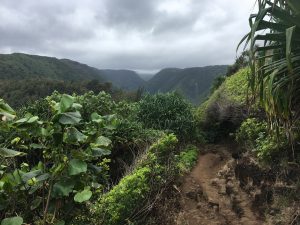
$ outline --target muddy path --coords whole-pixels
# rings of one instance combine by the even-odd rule
[[[252,207],[251,201],[246,193],[240,188],[238,180],[236,180],[234,173],[233,165],[235,161],[231,156],[231,150],[229,145],[207,145],[204,150],[204,151],[199,157],[198,162],[194,169],[184,179],[182,185],[177,189],[180,193],[180,211],[175,217],[175,224],[178,225],[256,225],[264,224]]]

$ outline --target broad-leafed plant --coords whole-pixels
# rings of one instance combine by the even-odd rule
[[[63,219],[72,216],[76,211],[75,205],[88,201],[94,193],[100,192],[106,184],[108,166],[106,156],[110,154],[111,140],[105,136],[105,130],[113,129],[112,116],[102,116],[93,112],[90,117],[84,119],[80,112],[83,106],[76,102],[76,98],[68,95],[58,95],[58,101],[48,100],[52,110],[52,117],[47,120],[42,120],[37,116],[26,114],[24,118],[17,118],[15,111],[2,100],[0,100],[0,198],[0,217],[2,225],[13,224],[22,224],[23,222],[39,224],[64,224]]]

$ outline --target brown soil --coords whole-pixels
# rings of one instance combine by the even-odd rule
[[[250,198],[240,187],[238,180],[236,180],[234,172],[234,166],[235,160],[231,158],[230,150],[230,146],[226,145],[207,145],[205,148],[205,153],[201,154],[197,164],[190,174],[185,177],[183,183],[178,189],[181,195],[180,204],[180,211],[175,217],[175,224],[178,225],[248,225],[259,225],[264,223],[259,217],[257,212],[254,212]]]

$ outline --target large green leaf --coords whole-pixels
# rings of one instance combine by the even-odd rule
[[[81,203],[90,199],[92,195],[92,193],[89,188],[86,188],[82,191],[77,193],[74,197],[74,201],[77,202]]]
[[[111,151],[107,149],[99,148],[92,148],[92,155],[96,157],[99,157],[109,155],[111,154]]]
[[[74,127],[70,127],[72,128],[67,128],[65,134],[64,132],[63,141],[66,143],[71,143],[75,144],[80,142],[84,142],[87,138],[87,136],[83,134]]]
[[[85,162],[78,159],[72,159],[69,163],[68,169],[69,173],[69,175],[76,175],[81,173],[85,173],[87,170],[87,163],[85,163]]]
[[[7,218],[3,220],[2,219],[1,225],[22,225],[23,223],[23,218],[18,216],[16,217]]]
[[[59,121],[61,124],[68,125],[73,125],[77,124],[81,121],[82,117],[81,119],[81,115],[80,113],[76,111],[77,112],[71,112],[63,113],[59,115]]]
[[[27,173],[24,173],[21,177],[24,182],[27,182],[29,180],[42,174],[42,171],[40,170],[33,170],[35,171],[31,171]]]
[[[0,99],[0,119],[5,120],[12,120],[16,117],[16,113],[15,112],[9,105],[4,102],[4,100]],[[3,116],[5,117],[2,117]]]
[[[16,121],[16,123],[21,124],[25,123],[28,124],[34,123],[38,121],[39,117],[37,116],[28,115],[24,118],[20,119]]]
[[[288,0],[287,2],[288,4],[295,13],[296,15],[300,15],[300,1],[298,0]]]
[[[96,145],[94,146],[102,146],[107,147],[111,144],[111,140],[110,139],[103,136],[99,136],[96,140],[94,144]]]
[[[292,71],[292,66],[293,68],[292,63],[292,38],[294,33],[296,29],[296,26],[295,26],[288,28],[286,31],[286,55],[288,67],[289,70]]]
[[[42,202],[42,198],[40,197],[38,197],[34,199],[31,203],[30,209],[33,210],[39,207]]]
[[[52,196],[57,197],[69,196],[69,195],[73,190],[75,185],[75,181],[71,179],[66,179],[59,181],[53,185],[53,187]]]
[[[22,156],[26,155],[26,153],[13,150],[5,148],[0,148],[0,156],[1,156],[5,158],[10,158],[18,156]]]
[[[63,94],[60,102],[60,110],[61,112],[65,112],[72,107],[72,106],[74,102],[74,98],[72,96],[65,94]]]
[[[94,122],[99,123],[103,122],[103,117],[98,114],[94,112],[94,113],[91,114],[91,120]]]

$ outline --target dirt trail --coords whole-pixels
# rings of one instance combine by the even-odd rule
[[[197,164],[190,174],[186,176],[181,187],[179,189],[181,196],[180,204],[181,206],[181,210],[175,219],[175,224],[178,225],[249,225],[259,225],[263,223],[253,211],[251,208],[251,202],[246,193],[240,189],[239,184],[234,175],[234,169],[233,169],[234,160],[229,152],[228,146],[224,145],[207,145],[205,151],[206,153],[201,154]]]

